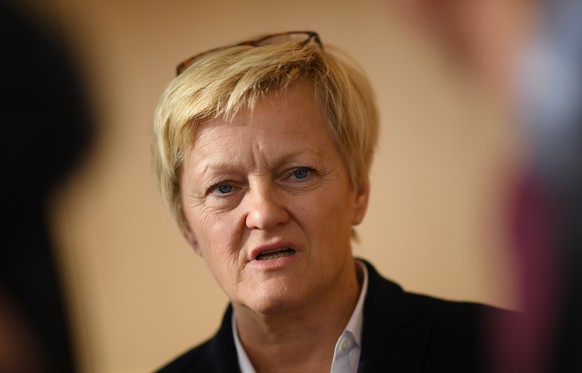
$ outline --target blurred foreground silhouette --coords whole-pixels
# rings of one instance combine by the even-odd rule
[[[500,372],[582,372],[582,232],[582,0],[473,0],[465,1],[443,0],[383,0],[386,5],[409,26],[411,31],[425,38],[460,74],[478,82],[497,99],[513,121],[521,149],[514,172],[512,186],[508,189],[507,230],[514,267],[518,280],[518,302],[526,316],[524,325],[509,324],[502,320],[490,320],[492,356]]]
[[[69,50],[58,30],[37,19],[18,3],[3,0],[0,4],[0,44],[3,48],[1,56],[3,133],[0,138],[3,163],[2,194],[2,243],[0,247],[0,373],[65,373],[77,371],[70,331],[68,312],[48,222],[49,218],[47,208],[53,192],[75,169],[91,144],[94,130],[86,93]]]

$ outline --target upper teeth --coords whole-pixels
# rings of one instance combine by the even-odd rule
[[[264,255],[271,254],[285,250],[287,250],[287,248],[277,248],[275,249],[266,251],[261,253],[260,255]]]
[[[289,248],[279,248],[271,250],[259,254],[256,259],[259,260],[264,260],[275,259],[281,257],[292,255],[294,252],[294,250]]]

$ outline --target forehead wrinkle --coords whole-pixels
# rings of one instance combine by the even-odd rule
[[[269,171],[273,169],[273,167],[270,163],[268,157],[264,154],[269,151],[262,145],[262,141],[257,141],[252,144],[251,148],[252,160],[252,168],[260,173],[261,170]]]
[[[279,122],[279,114],[288,108],[288,96],[277,94],[262,96],[254,110],[242,110],[229,121],[217,118],[206,122],[207,126],[199,127],[197,143],[198,151],[201,156],[197,158],[207,164],[202,167],[202,173],[207,174],[212,168],[224,167],[233,169],[235,165],[242,166],[242,162],[248,171],[261,172],[269,172],[283,164],[293,161],[297,156],[306,155],[310,158],[315,156],[317,160],[325,158],[320,139],[311,139],[312,133],[294,130],[295,122],[307,120],[310,125],[319,125],[319,123],[311,123],[317,119],[325,122],[325,117],[319,109],[315,118],[293,118],[290,123],[283,124]],[[283,125],[275,136],[279,141],[272,138],[268,129],[264,128],[250,137],[233,135],[230,131],[238,127],[253,127],[257,112],[264,109],[268,110],[262,117],[261,121],[271,122],[274,127]],[[222,142],[224,138],[221,134],[225,134],[229,139],[229,151],[221,151],[220,156],[216,154],[216,149],[226,149]],[[219,130],[218,132],[204,130],[213,128]],[[245,156],[246,151],[250,151],[250,157]],[[287,142],[289,138],[295,139],[295,141]]]
[[[251,149],[254,166],[260,165],[268,170],[272,170],[301,156],[306,155],[310,157],[315,156],[319,161],[325,157],[321,139],[316,139],[316,141],[310,141],[313,134],[287,127],[294,125],[287,123],[285,128],[281,128],[281,132],[276,136],[280,139],[283,135],[282,141],[275,142],[274,139],[269,138],[268,133],[262,131],[256,136],[252,142]],[[274,126],[279,126],[279,123],[275,123]],[[274,117],[273,122],[278,121]],[[287,140],[292,139],[292,141]]]
[[[317,145],[309,144],[306,142],[298,142],[291,147],[289,143],[275,144],[268,144],[264,145],[260,141],[252,145],[253,163],[254,169],[258,172],[271,172],[284,165],[292,163],[303,162],[309,163],[314,161],[318,161],[324,158],[322,147]],[[275,149],[275,152],[269,151],[271,149]]]
[[[217,148],[212,145],[221,140],[220,136],[204,136],[207,141],[202,144],[197,141],[195,145],[191,148],[191,160],[194,164],[194,168],[197,179],[198,178],[212,177],[213,172],[228,173],[236,171],[239,164],[240,156],[239,154],[234,154],[234,158],[230,152],[220,151],[223,147],[221,146]],[[201,136],[199,140],[203,137]]]

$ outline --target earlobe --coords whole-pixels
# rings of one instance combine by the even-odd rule
[[[182,233],[184,237],[188,243],[194,250],[197,254],[201,256],[202,255],[196,238],[195,235],[187,224],[185,223],[181,228]]]
[[[356,225],[360,224],[364,217],[367,209],[370,191],[370,184],[368,180],[363,181],[357,188],[354,202],[353,211],[352,225]]]

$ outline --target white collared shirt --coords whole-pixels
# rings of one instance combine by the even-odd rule
[[[363,307],[368,285],[368,274],[366,266],[362,262],[355,260],[362,270],[363,276],[363,282],[361,291],[355,308],[343,332],[336,343],[330,373],[353,373],[357,372],[358,365],[361,351],[361,340],[363,321]],[[239,365],[242,373],[255,373],[255,370],[246,353],[239,339],[236,325],[236,321],[233,311],[232,324],[233,336],[237,353]]]

